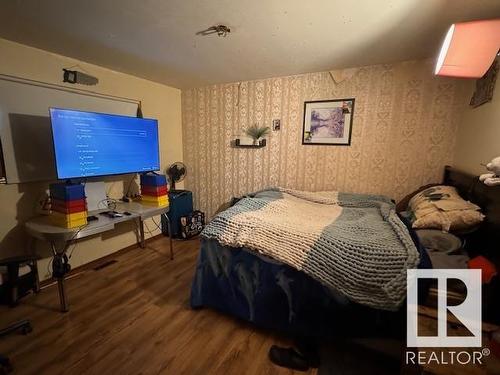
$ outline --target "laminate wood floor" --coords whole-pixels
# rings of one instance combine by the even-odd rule
[[[14,374],[121,374],[247,374],[251,375],[274,374],[359,374],[360,350],[348,351],[343,344],[340,348],[325,346],[322,350],[324,364],[320,371],[296,372],[275,366],[268,360],[267,351],[272,344],[291,346],[291,341],[209,309],[193,310],[189,309],[189,294],[199,247],[198,239],[175,242],[175,260],[170,260],[168,254],[168,238],[158,238],[149,242],[146,249],[136,248],[116,255],[112,264],[98,270],[88,269],[67,281],[70,311],[64,314],[59,312],[58,294],[55,286],[46,288],[39,294],[23,298],[17,308],[0,307],[0,328],[21,319],[31,319],[34,329],[30,335],[13,334],[0,339],[0,353],[10,356],[15,368]],[[484,366],[425,367],[427,374],[483,375],[500,373],[500,366],[492,371]],[[422,320],[427,330],[434,331],[437,323],[428,310]]]
[[[175,241],[175,258],[172,262],[167,255],[168,243],[166,237],[150,241],[146,249],[134,249],[116,256],[117,262],[99,270],[87,270],[67,281],[70,311],[64,314],[58,312],[57,287],[48,287],[39,294],[23,298],[17,308],[0,307],[0,327],[21,319],[29,318],[33,324],[34,330],[30,335],[13,334],[0,339],[0,353],[10,356],[15,368],[15,374],[229,374],[294,374],[293,371],[274,366],[267,358],[268,349],[273,344],[291,344],[285,339],[255,328],[243,322],[207,309],[191,310],[188,303],[191,284],[199,246],[198,240]]]

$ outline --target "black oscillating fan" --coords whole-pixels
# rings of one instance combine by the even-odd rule
[[[180,162],[176,162],[172,164],[166,169],[166,173],[169,177],[169,179],[171,186],[171,191],[175,190],[175,185],[176,183],[181,181],[185,178],[187,171],[187,169],[184,163]]]

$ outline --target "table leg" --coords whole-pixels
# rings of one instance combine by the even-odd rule
[[[40,283],[39,279],[37,263],[37,259],[34,259],[32,263],[32,272],[34,273],[35,281],[35,285],[34,292],[39,294],[40,290]],[[29,241],[29,251],[31,255],[35,255],[36,253],[36,238],[30,236]]]
[[[139,219],[139,226],[140,238],[140,242],[139,244],[141,248],[145,248],[145,238],[144,227],[144,223],[142,219],[140,217]]]
[[[69,311],[68,302],[65,286],[65,275],[68,269],[67,259],[64,254],[65,248],[61,253],[57,251],[56,244],[51,241],[51,246],[53,254],[53,277],[55,277],[57,281],[60,302],[60,306],[61,312],[65,312]]]
[[[33,263],[32,269],[34,274],[35,280],[35,287],[34,291],[35,293],[39,293],[40,291],[40,284],[39,277],[38,273],[37,260],[34,260]]]
[[[12,306],[16,306],[18,302],[19,296],[18,290],[19,286],[18,284],[19,272],[19,268],[20,268],[18,263],[9,264],[7,267],[8,273],[8,279],[9,283],[11,286],[10,305]]]
[[[67,297],[65,287],[65,280],[64,276],[57,278],[59,296],[60,302],[60,306],[61,312],[68,312],[69,310],[67,299]]]
[[[174,258],[173,248],[172,233],[171,224],[168,215],[165,214],[164,216],[167,222],[168,231],[169,235],[169,239],[170,255],[170,259],[173,260]]]
[[[172,241],[172,228],[170,228],[170,220],[169,220],[167,215],[164,216],[167,216],[168,235],[168,239],[170,247],[170,259],[173,260],[174,260],[174,244]]]

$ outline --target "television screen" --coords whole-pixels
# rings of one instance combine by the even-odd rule
[[[64,179],[154,171],[160,169],[158,131],[157,120],[116,115],[51,108],[50,114],[55,155],[57,175],[59,179]]]

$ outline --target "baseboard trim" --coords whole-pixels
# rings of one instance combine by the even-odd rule
[[[110,261],[119,255],[124,254],[130,251],[135,249],[140,248],[139,244],[133,244],[118,250],[112,253],[99,258],[82,265],[76,267],[69,272],[66,277],[69,279],[76,277],[80,274],[91,269],[98,267]],[[41,290],[51,286],[56,284],[56,280],[52,277],[42,281],[40,283]],[[145,240],[145,244],[147,244],[165,236],[163,234],[159,234],[149,238]]]

